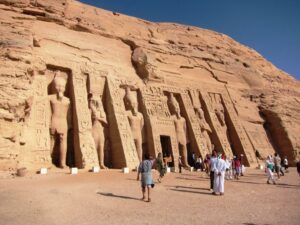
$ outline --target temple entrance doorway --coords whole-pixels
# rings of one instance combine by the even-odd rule
[[[162,149],[163,158],[166,160],[168,167],[174,167],[174,159],[172,149],[171,141],[170,136],[165,136],[161,135],[160,138],[161,145]]]

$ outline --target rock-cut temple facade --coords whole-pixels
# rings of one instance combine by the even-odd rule
[[[177,166],[180,155],[185,166],[189,166],[193,155],[204,157],[214,149],[230,158],[242,155],[245,166],[256,166],[267,156],[276,152],[282,157],[287,157],[291,165],[298,158],[300,149],[300,86],[299,82],[273,65],[252,49],[238,43],[226,35],[194,27],[168,23],[154,23],[89,6],[73,0],[15,0],[0,0],[0,86],[0,170],[9,170],[24,167],[34,170],[43,167],[67,167],[90,168],[97,166],[104,168],[135,168],[147,152],[154,158],[160,152],[171,159],[173,166]]]

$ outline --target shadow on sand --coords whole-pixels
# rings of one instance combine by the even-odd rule
[[[167,187],[179,189],[178,188],[184,189],[188,189],[201,190],[209,191],[209,189],[208,188],[196,187],[182,186],[177,186],[179,185],[175,186],[169,185],[164,185]]]
[[[213,195],[209,192],[202,192],[187,190],[178,189],[174,188],[170,188],[172,189],[168,189],[172,191],[182,192],[196,194],[211,195]]]
[[[116,195],[112,193],[97,192],[97,194],[102,195],[108,197],[114,197],[124,199],[136,200],[140,201],[140,199],[138,198],[127,196],[120,195]]]

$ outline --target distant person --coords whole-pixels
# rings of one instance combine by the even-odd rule
[[[215,164],[217,160],[217,154],[216,150],[213,150],[212,155],[210,158],[209,168],[210,174],[210,190],[213,190],[214,186],[214,180],[215,172],[214,174]]]
[[[241,165],[240,166],[240,176],[244,176],[244,172],[245,168],[243,163],[244,159],[244,155],[242,154],[240,154],[240,159],[239,157]]]
[[[209,174],[210,171],[209,170],[210,158],[210,156],[211,155],[207,154],[204,160],[204,169],[207,174]]]
[[[234,156],[234,160],[233,162],[235,170],[235,179],[237,179],[238,181],[240,174],[241,176],[241,162],[240,158]]]
[[[285,156],[282,164],[283,164],[284,169],[285,167],[285,172],[288,172],[288,166],[289,168],[287,156]]]
[[[139,180],[141,173],[141,178],[142,196],[143,194],[142,200],[145,201],[149,202],[151,201],[150,194],[150,190],[151,186],[154,186],[154,184],[152,176],[152,169],[154,162],[154,160],[150,160],[150,157],[148,153],[145,153],[144,155],[144,159],[139,165],[137,176],[137,180]],[[146,192],[146,188],[147,188],[148,194],[148,200],[146,200],[146,195],[145,197]]]
[[[156,159],[156,164],[157,170],[159,173],[159,175],[158,182],[161,183],[162,179],[164,176],[166,172],[166,167],[163,160],[162,155],[162,153],[158,153],[158,155]]]
[[[179,173],[182,173],[182,170],[183,164],[181,156],[180,155],[178,159]]]
[[[196,170],[200,170],[203,171],[203,163],[202,156],[198,156],[196,160],[196,165],[195,166]]]
[[[225,177],[227,180],[232,179],[233,179],[232,172],[232,160],[231,162],[230,158],[227,158],[226,156],[224,157],[226,164],[226,171],[225,175],[226,173]]]
[[[284,174],[281,168],[281,159],[279,155],[277,154],[279,153],[275,153],[274,156],[275,171],[277,174],[278,180],[280,179],[280,175],[283,176],[284,176]]]
[[[213,163],[214,169],[214,180],[213,193],[211,193],[215,195],[218,193],[220,193],[220,195],[224,195],[224,186],[225,180],[226,162],[222,159],[221,154],[216,160],[214,164]]]
[[[270,184],[270,180],[272,180],[273,184],[276,184],[273,173],[272,171],[273,171],[274,164],[272,160],[272,157],[269,155],[267,158],[266,163],[266,167],[265,171],[268,177],[267,180],[267,184]]]

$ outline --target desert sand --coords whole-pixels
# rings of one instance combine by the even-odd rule
[[[97,174],[81,171],[76,175],[71,175],[66,171],[51,171],[46,175],[28,174],[24,177],[6,177],[2,172],[0,182],[0,220],[2,225],[44,225],[70,225],[127,224],[133,225],[138,224],[170,224],[174,225],[193,224],[251,224],[260,225],[264,224],[293,225],[299,224],[300,218],[299,211],[300,179],[294,167],[285,176],[281,178],[277,185],[266,185],[266,177],[263,170],[248,169],[244,177],[237,181],[225,181],[225,196],[213,196],[208,189],[209,181],[205,173],[201,172],[168,173],[162,183],[157,183],[152,191],[152,202],[148,203],[140,200],[141,196],[140,186],[135,172],[124,174],[117,170],[102,171]],[[154,171],[154,177],[158,178],[158,173]]]

